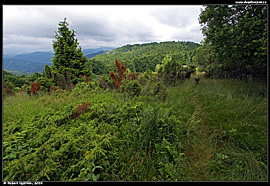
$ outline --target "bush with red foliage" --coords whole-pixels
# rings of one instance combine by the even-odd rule
[[[40,89],[39,82],[32,82],[34,83],[30,84],[31,88],[30,93],[33,94],[37,94],[37,93],[39,90]]]
[[[13,87],[8,83],[3,83],[3,96],[6,95],[14,95],[15,94],[14,91]]]
[[[55,92],[57,89],[57,87],[55,86],[50,86],[50,90],[51,92]]]
[[[118,71],[118,74],[113,72],[114,71],[110,71],[110,77],[115,80],[114,81],[115,86],[119,89],[121,89],[121,87],[120,87],[123,83],[122,84],[122,80],[127,78],[129,80],[133,80],[137,79],[137,76],[133,73],[129,73],[127,77],[128,70],[127,70],[125,65],[119,61],[118,61],[116,57],[115,59],[115,65]]]
[[[77,110],[71,117],[72,119],[79,118],[81,117],[79,116],[83,113],[89,113],[93,111],[90,109],[90,103],[86,102],[88,103],[83,102],[81,105],[78,105]]]
[[[137,80],[138,78],[138,76],[134,73],[129,73],[127,77],[128,80]]]
[[[79,78],[85,78],[86,82],[88,83],[90,80],[86,75],[79,75]]]
[[[115,65],[118,71],[118,74],[113,72],[114,71],[111,71],[109,72],[112,79],[114,79],[114,83],[117,88],[120,89],[121,89],[120,87],[123,83],[122,84],[122,79],[124,79],[126,74],[126,68],[124,64],[123,65],[123,61],[121,65],[120,61],[117,60],[117,58],[115,58]]]

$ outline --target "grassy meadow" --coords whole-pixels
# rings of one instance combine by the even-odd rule
[[[3,175],[4,181],[125,181],[267,181],[267,88],[266,83],[258,82],[247,82],[235,80],[218,80],[201,78],[199,85],[195,86],[193,75],[190,80],[178,83],[174,86],[160,86],[157,93],[153,89],[155,85],[144,86],[139,96],[131,96],[124,92],[105,90],[90,83],[79,83],[70,93],[60,89],[53,93],[41,93],[32,96],[19,91],[15,96],[5,97],[3,104]]]

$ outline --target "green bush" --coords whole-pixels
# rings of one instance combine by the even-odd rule
[[[123,80],[123,85],[121,87],[122,92],[124,92],[128,94],[128,95],[132,97],[135,96],[139,96],[139,95],[141,91],[141,87],[140,83],[136,80],[125,80],[124,82]]]

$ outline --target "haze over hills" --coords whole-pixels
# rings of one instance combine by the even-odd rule
[[[17,59],[7,58],[3,58],[3,69],[13,70],[20,71],[28,72],[33,73],[37,72],[40,73],[43,71],[44,67],[47,64],[25,60]]]
[[[36,52],[29,53],[25,53],[14,55],[16,54],[10,54],[6,55],[5,53],[3,56],[3,69],[13,70],[17,71],[21,71],[31,73],[36,73],[34,72],[42,73],[43,69],[46,64],[50,66],[52,63],[51,59],[53,58],[53,52],[49,51],[34,51]],[[100,48],[83,49],[84,54],[87,58],[91,58],[97,55],[104,53],[113,49],[115,48],[107,47],[98,47]]]
[[[127,66],[131,71],[135,72],[142,72],[148,69],[154,71],[157,64],[161,64],[162,60],[166,55],[170,55],[176,58],[184,64],[192,63],[193,58],[195,55],[195,49],[201,45],[193,42],[185,41],[167,41],[165,42],[155,42],[138,44],[130,45],[130,44],[122,46],[118,48],[114,48],[104,47],[88,49],[83,49],[84,55],[89,59],[91,58],[89,65],[92,65],[93,72],[96,74],[100,74],[107,73],[113,68],[114,64],[114,59],[116,58],[121,61],[124,61]],[[39,72],[37,73],[42,73],[45,65],[52,65],[53,52],[44,52],[36,51],[38,52],[19,54],[12,57],[8,57],[4,56],[3,61],[3,68],[10,70],[22,71],[32,73]]]

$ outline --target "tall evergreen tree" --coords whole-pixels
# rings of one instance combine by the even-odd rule
[[[80,47],[77,39],[74,30],[70,30],[68,27],[69,24],[66,22],[66,18],[64,18],[64,21],[59,23],[58,32],[55,32],[55,40],[53,40],[53,44],[54,56],[52,60],[53,64],[53,69],[60,74],[61,74],[66,77],[68,72],[72,82],[75,83],[79,80],[78,79],[79,75],[83,75],[90,76],[92,71],[91,67],[87,68],[86,67],[87,58],[82,51],[81,47]]]

